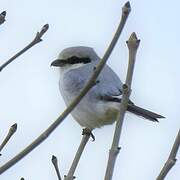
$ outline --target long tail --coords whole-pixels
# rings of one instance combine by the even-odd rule
[[[129,104],[127,109],[128,111],[133,113],[139,116],[141,116],[151,121],[159,122],[158,119],[159,118],[166,118],[160,115],[150,111],[137,106],[133,104]]]

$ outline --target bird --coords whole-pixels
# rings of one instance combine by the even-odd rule
[[[113,124],[116,120],[120,109],[120,105],[122,96],[122,90],[123,84],[117,74],[112,70],[110,66],[105,65],[97,79],[98,83],[91,88],[71,113],[73,117],[82,127],[87,128],[91,130],[107,125]],[[94,50],[93,48],[84,46],[76,46],[72,47],[68,47],[61,51],[57,59],[52,62],[51,65],[59,68],[60,76],[59,82],[59,86],[60,92],[67,106],[77,97],[88,81],[92,75],[97,65],[101,59]],[[127,111],[144,118],[157,123],[159,118],[164,118],[163,116],[135,105],[130,99],[128,103]]]

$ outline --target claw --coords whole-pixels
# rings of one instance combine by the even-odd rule
[[[86,135],[91,137],[93,142],[94,140],[95,142],[95,137],[90,129],[86,128],[84,128],[82,132],[82,135]]]

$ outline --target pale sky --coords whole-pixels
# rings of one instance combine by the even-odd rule
[[[43,41],[24,54],[0,73],[0,117],[1,121],[0,138],[1,143],[12,123],[18,123],[18,129],[16,133],[2,152],[0,166],[9,160],[31,142],[54,121],[65,108],[64,102],[59,92],[58,86],[59,74],[57,69],[50,67],[50,63],[55,59],[60,51],[66,47],[82,45],[93,47],[100,56],[102,56],[110,41],[120,20],[121,8],[125,1],[111,0],[93,0],[89,1],[79,0],[50,0],[33,0],[29,1],[21,0],[1,0],[0,7],[0,12],[7,10],[6,22],[0,26],[0,65],[31,41],[36,33],[44,24],[49,23],[49,31],[43,36]],[[169,1],[155,1],[131,0],[132,10],[124,30],[110,58],[108,63],[123,81],[126,75],[128,52],[125,42],[134,30],[141,41],[137,54],[137,58],[133,80],[131,99],[138,105],[161,114],[167,117],[158,123],[153,123],[130,114],[126,114],[120,144],[122,148],[117,159],[113,180],[155,180],[168,156],[180,125],[180,115],[179,111],[180,103],[180,90],[179,79],[180,75],[179,44],[179,34],[180,30],[179,19],[180,15],[179,8],[180,4],[179,0]],[[67,173],[81,138],[81,127],[69,115],[64,121],[51,135],[48,139],[14,166],[0,176],[2,180],[19,180],[22,176],[27,180],[34,180],[38,179],[49,180],[57,179],[51,160],[52,153],[59,158],[60,171],[62,175]],[[114,125],[94,130],[95,142],[89,142],[81,159],[75,174],[78,180],[99,180],[103,179],[107,162],[108,152],[111,145]],[[180,179],[180,151],[177,155],[178,160],[168,175],[166,180],[175,180]]]

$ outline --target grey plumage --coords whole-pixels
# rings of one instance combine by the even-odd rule
[[[103,125],[112,124],[115,120],[118,114],[119,110],[122,92],[122,82],[112,69],[107,65],[103,69],[98,77],[99,83],[92,88],[80,102],[77,106],[72,112],[72,114],[75,119],[81,126],[86,127],[92,129],[103,126]],[[91,76],[96,66],[100,59],[93,49],[89,47],[78,47],[74,47],[68,48],[62,51],[59,56],[57,60],[51,64],[55,66],[60,66],[60,91],[67,105],[77,96],[78,96],[81,90],[85,85]],[[163,116],[157,114],[139,107],[130,101],[127,109],[128,111],[152,121],[158,121],[157,118],[163,118]],[[84,61],[83,58],[89,58],[90,61]]]

